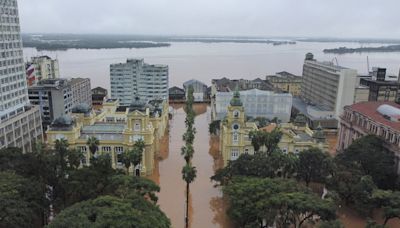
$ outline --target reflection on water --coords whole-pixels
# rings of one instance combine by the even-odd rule
[[[194,228],[203,227],[218,227],[227,228],[232,227],[225,214],[226,206],[225,202],[222,198],[222,194],[220,189],[214,187],[214,183],[210,181],[210,177],[213,175],[215,170],[222,166],[221,160],[218,152],[219,144],[218,137],[210,137],[208,133],[208,124],[210,120],[210,110],[208,106],[203,104],[197,104],[193,106],[197,115],[195,121],[195,126],[197,130],[196,137],[194,144],[195,153],[192,161],[197,170],[197,177],[194,182],[190,186],[190,193],[189,197],[190,205],[189,209],[190,227]],[[172,225],[177,228],[184,227],[185,195],[186,184],[182,179],[181,170],[185,162],[182,156],[180,155],[183,144],[182,135],[185,131],[185,113],[182,105],[174,105],[174,113],[170,123],[169,132],[161,141],[160,151],[155,164],[156,169],[151,179],[160,185],[161,190],[158,202],[161,208],[171,220]]]

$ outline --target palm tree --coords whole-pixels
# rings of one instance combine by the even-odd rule
[[[193,156],[194,152],[194,150],[192,144],[188,144],[188,142],[185,147],[184,145],[181,149],[181,155],[183,155],[186,162],[187,163],[189,163],[191,160]]]
[[[190,183],[192,183],[196,177],[197,172],[196,167],[193,166],[189,163],[188,163],[183,167],[182,172],[182,177],[183,179],[186,183],[186,213],[185,222],[186,226],[184,227],[188,228],[189,220],[189,214],[188,216],[189,208],[189,193],[190,189],[189,187]]]
[[[129,150],[126,154],[126,152],[122,153],[122,162],[124,165],[126,169],[126,174],[129,175],[129,169],[131,165],[130,152]]]
[[[89,151],[91,152],[92,156],[94,156],[98,150],[99,141],[96,137],[92,136],[90,137],[89,137],[86,143],[89,147]]]
[[[68,151],[69,144],[67,140],[63,138],[61,139],[59,139],[55,140],[55,145],[54,147],[56,151],[56,156],[58,159],[59,164],[60,164],[62,174],[65,170],[66,166],[66,161],[65,159],[67,155]]]
[[[255,152],[258,152],[263,144],[264,144],[264,139],[265,137],[264,132],[257,130],[253,131],[252,130],[249,134],[250,140],[251,138],[251,143],[254,148]]]

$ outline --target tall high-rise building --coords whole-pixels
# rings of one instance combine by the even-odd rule
[[[125,106],[129,105],[138,97],[145,100],[162,99],[168,99],[168,65],[150,64],[144,63],[144,59],[128,59],[126,63],[110,64],[111,97],[114,99],[119,99],[121,105]]]
[[[37,57],[32,57],[30,61],[26,63],[26,71],[28,84],[29,86],[37,84],[38,81],[46,79],[55,79],[60,77],[59,72],[59,64],[57,59],[52,59],[48,56],[39,56]]]
[[[71,113],[73,108],[79,105],[83,105],[89,108],[92,106],[92,101],[90,84],[90,80],[87,78],[74,78],[70,79],[48,79],[39,81],[37,85],[29,87],[29,99],[32,104],[39,106],[42,115],[43,125],[45,129],[57,118]]]
[[[34,142],[38,140],[42,141],[42,134],[40,113],[38,108],[29,104],[27,85],[22,49],[18,11],[17,0],[2,0],[0,3],[0,25],[1,29],[0,34],[0,149],[6,147],[21,147],[25,153],[31,150]]]
[[[357,78],[357,72],[356,70],[343,67],[336,65],[330,62],[322,62],[316,61],[311,53],[307,53],[303,68],[303,82],[301,90],[301,96],[303,100],[312,105],[316,105],[322,110],[331,112],[338,119],[344,108],[344,106],[353,104]]]

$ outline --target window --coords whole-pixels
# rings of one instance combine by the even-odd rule
[[[239,128],[239,124],[236,123],[232,125],[232,129],[236,131],[239,130],[240,126]]]
[[[239,137],[238,133],[234,132],[236,133],[233,133],[233,138],[232,136],[233,140],[233,143],[238,143],[239,141]]]
[[[232,148],[231,151],[231,160],[236,160],[239,156],[239,149],[237,148]]]
[[[282,149],[283,153],[287,153],[287,148],[284,148]]]
[[[114,149],[116,153],[122,153],[124,150],[124,148],[122,147],[115,147]]]
[[[140,123],[138,121],[134,123],[134,131],[140,131],[141,129]]]
[[[241,113],[237,110],[236,109],[233,113],[234,118],[239,118],[240,114]]]
[[[249,149],[247,147],[244,152],[245,154],[249,154]]]
[[[111,147],[109,146],[103,146],[102,149],[103,152],[111,152]]]

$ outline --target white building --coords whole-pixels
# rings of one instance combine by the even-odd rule
[[[168,65],[153,65],[144,63],[144,59],[128,59],[126,63],[110,64],[111,97],[114,99],[119,99],[122,106],[128,106],[134,101],[136,97],[147,100],[158,99],[168,99]]]
[[[27,86],[20,33],[20,29],[17,2],[16,0],[10,0],[6,1],[1,1],[0,6],[1,15],[0,20],[1,33],[0,34],[0,125],[0,149],[7,147],[20,147],[25,152],[31,151],[34,141],[42,141],[42,133],[40,113],[38,108],[29,104]]]
[[[205,100],[207,93],[207,85],[197,80],[193,79],[189,80],[182,84],[184,88],[186,99],[188,95],[188,88],[191,86],[193,89],[193,94],[195,103],[196,102],[202,102]]]
[[[308,52],[303,67],[303,82],[301,90],[301,96],[303,100],[312,105],[320,106],[325,110],[331,111],[337,120],[343,111],[344,106],[353,104],[355,97],[355,89],[357,85],[357,71],[355,70],[335,65],[330,62],[319,62],[314,59],[312,54]]]
[[[60,77],[59,72],[59,64],[57,59],[52,59],[48,56],[39,56],[37,57],[32,57],[30,61],[26,63],[26,71],[28,83],[29,86],[37,84],[38,81],[46,79],[55,79]]]
[[[270,119],[277,118],[283,122],[289,122],[291,113],[292,103],[292,95],[285,93],[281,94],[275,93],[271,91],[266,91],[255,89],[240,91],[240,97],[244,107],[247,116],[255,118],[258,117],[264,117]],[[212,99],[212,114],[214,120],[220,120],[226,117],[227,112],[227,108],[233,96],[233,92],[221,92],[217,91]]]

